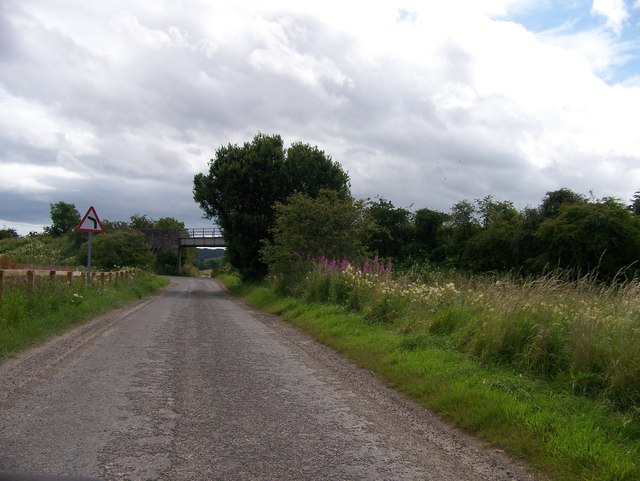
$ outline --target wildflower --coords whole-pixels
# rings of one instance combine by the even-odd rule
[[[76,293],[75,292],[72,296],[71,303],[75,304],[79,304],[83,299],[83,296],[80,295]]]

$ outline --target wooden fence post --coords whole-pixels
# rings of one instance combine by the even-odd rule
[[[105,283],[105,273],[103,272],[100,273],[101,286],[104,287]]]
[[[50,270],[49,274],[49,278],[51,282],[55,282],[56,278],[56,271],[54,270]]]
[[[66,274],[69,286],[71,286],[73,282],[73,273],[72,271],[68,271],[67,274]]]

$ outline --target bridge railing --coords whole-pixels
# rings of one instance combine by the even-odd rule
[[[217,226],[212,228],[187,228],[186,230],[189,238],[223,238],[222,232]]]

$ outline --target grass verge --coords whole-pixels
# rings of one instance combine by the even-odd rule
[[[43,282],[36,285],[32,294],[20,286],[8,287],[0,297],[0,360],[1,360],[66,328],[121,306],[134,299],[140,298],[169,283],[168,279],[148,273],[139,272],[132,279],[103,287],[99,285],[89,286],[79,280],[70,285],[63,282],[55,283]]]
[[[633,409],[623,412],[613,412],[605,403],[559,390],[550,382],[518,372],[507,366],[495,366],[477,361],[465,354],[446,347],[436,334],[427,335],[414,332],[402,332],[385,323],[373,323],[366,316],[335,305],[309,302],[298,298],[284,297],[264,286],[243,285],[233,275],[221,278],[231,291],[263,310],[277,314],[362,366],[373,371],[390,385],[427,407],[435,410],[444,418],[524,460],[541,474],[557,480],[609,480],[628,481],[640,479],[640,413]]]

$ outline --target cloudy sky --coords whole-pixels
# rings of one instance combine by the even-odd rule
[[[545,192],[563,187],[598,197],[613,196],[627,201],[640,186],[640,0],[479,0],[335,1],[113,0],[1,0],[0,5],[0,227],[13,227],[23,234],[49,224],[49,205],[60,200],[74,203],[82,215],[93,204],[102,219],[127,220],[132,214],[176,218],[191,226],[208,225],[191,196],[193,174],[205,171],[218,146],[250,140],[257,132],[281,134],[287,146],[298,140],[320,146],[350,173],[353,195],[363,198],[381,196],[402,207],[448,210],[456,201],[493,195],[496,200],[512,200],[519,208],[538,205]]]

